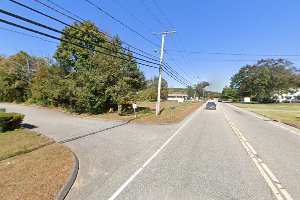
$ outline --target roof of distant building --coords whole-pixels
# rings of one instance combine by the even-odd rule
[[[188,95],[186,94],[168,94],[169,97],[176,97],[180,96],[184,97],[188,97]]]

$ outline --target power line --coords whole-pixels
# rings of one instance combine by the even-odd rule
[[[111,15],[107,12],[105,11],[94,3],[93,3],[89,0],[84,0],[86,1],[95,7],[99,10],[113,19],[127,28],[128,28],[132,31],[136,33],[141,36],[140,34],[135,31],[131,28],[126,25],[122,22]],[[153,44],[158,47],[160,47],[156,44]],[[144,36],[141,37],[145,38]],[[149,41],[152,43],[154,42]]]
[[[145,40],[150,43],[157,47],[159,47],[159,45],[158,45],[147,38],[136,31],[135,30],[124,23],[110,14],[106,11],[104,10],[100,7],[91,1],[89,0],[84,0],[87,2],[92,5],[100,11],[108,16],[123,26]]]
[[[156,7],[161,13],[169,24],[175,31],[176,29],[174,25],[169,19],[162,9],[160,7],[156,1],[154,0],[153,1],[153,2]],[[185,51],[185,48],[181,38],[178,32],[176,35],[178,40],[180,44],[184,50],[183,52],[186,54],[186,57],[185,57],[180,54],[183,58],[187,58],[187,60],[191,65],[193,68],[194,66],[189,56]],[[178,47],[175,41],[173,39],[171,35],[171,38],[174,43],[176,47]]]
[[[113,50],[99,45],[92,42],[92,43],[86,41],[76,36],[75,36],[68,34],[65,33],[61,31],[51,27],[45,25],[34,21],[23,17],[9,12],[4,10],[0,9],[1,14],[2,13],[13,17],[27,22],[38,26],[58,33],[77,40],[81,41],[85,43],[91,44],[100,48],[110,51],[112,51]],[[154,63],[154,62],[143,59],[133,56],[132,57],[138,60],[152,64],[159,65],[158,63]],[[115,53],[116,53],[127,56],[127,54],[125,53],[120,52],[116,51]],[[120,56],[119,58],[121,58]]]
[[[163,67],[163,71],[169,76],[182,85],[183,85],[187,87],[189,85],[183,82],[175,76],[170,72],[164,68]]]
[[[97,52],[104,55],[110,56],[116,58],[123,59],[121,60],[131,61],[131,60],[121,57],[116,56],[108,53],[99,51],[95,49],[89,47],[65,40],[49,34],[26,27],[6,20],[0,19],[0,22],[13,26],[26,30],[32,32],[45,36],[50,38],[64,42],[70,44],[93,51],[93,52]],[[138,64],[153,68],[157,68],[159,67],[152,66],[144,63],[136,62]]]
[[[174,26],[168,18],[163,11],[159,6],[158,3],[154,0],[153,0],[154,4],[165,18],[167,21],[171,26],[173,30],[176,30],[175,26]]]
[[[57,37],[34,30],[20,25],[14,24],[10,22],[4,20],[0,20],[3,22],[32,32],[43,35],[50,38],[62,41],[91,50],[101,53],[106,54],[103,52],[101,52],[86,46],[80,45],[61,39],[57,38]],[[0,9],[1,12],[17,18],[28,22],[47,29],[58,33],[63,34],[62,32],[53,28],[25,18],[6,11]],[[188,85],[186,83],[181,80],[182,79],[186,80],[181,76],[174,70],[169,66],[168,65],[168,69],[164,69],[168,75],[178,82],[184,85]],[[67,25],[67,24],[57,19],[43,13],[39,12],[38,13],[48,17],[54,19],[54,20],[64,24]],[[36,10],[22,4],[13,0],[11,0],[11,1],[29,9],[33,11],[37,11]],[[137,64],[140,64],[146,66],[152,67],[154,66],[150,66],[146,64],[137,62]],[[79,38],[74,37],[70,35],[67,36],[80,40]],[[117,56],[112,56],[118,58],[125,60],[128,60]],[[30,35],[17,32],[21,34],[30,36]],[[142,60],[146,63],[148,61]],[[38,38],[38,37],[33,36],[33,37]],[[157,68],[157,67],[153,67],[155,68]],[[18,31],[13,31],[16,32]],[[108,55],[111,56],[113,55]]]
[[[201,60],[204,62],[248,62],[246,61],[251,62],[256,62],[260,60],[264,60],[262,59],[226,59],[228,60],[224,59],[226,60]],[[288,60],[296,61],[300,61],[299,59],[290,59]]]
[[[57,44],[59,44],[59,43],[48,40],[40,37],[24,33],[10,29],[4,28],[5,27],[0,27],[0,29],[15,33],[29,37],[32,37],[33,38],[42,40],[46,42]]]
[[[239,56],[267,56],[282,57],[286,56],[287,57],[300,57],[300,54],[257,54],[241,53],[234,53],[218,52],[213,52],[197,51],[187,51],[187,53],[192,54],[200,54],[217,55],[222,55]],[[182,50],[167,50],[169,51],[181,53],[179,52],[185,52]]]
[[[33,0],[40,4],[64,16],[77,22],[81,24],[83,24],[83,22],[82,21],[87,21],[83,19],[81,22],[80,20],[76,19],[75,18],[60,11],[44,3],[39,0]],[[121,42],[131,48],[141,52],[156,59],[158,59],[157,57],[138,48],[137,48],[130,44],[126,42],[123,41]],[[106,33],[105,32],[105,31],[99,28],[99,29],[103,34],[109,38],[113,38],[112,36]],[[64,8],[62,8],[68,12],[69,13],[73,13],[69,11]],[[61,5],[60,7],[62,7]]]
[[[166,51],[166,53],[169,57],[170,60],[173,61],[174,64],[188,77],[191,78],[193,78],[183,70],[176,61],[177,60],[173,59],[174,58],[170,56],[172,55],[168,54],[168,51]]]
[[[172,71],[177,77],[181,79],[188,84],[191,85],[191,83],[187,80],[175,70],[167,64],[165,63],[164,63],[163,67],[168,70]]]
[[[73,20],[79,23],[80,23],[80,20],[76,19],[75,18],[60,11],[50,6],[45,3],[44,3],[39,0],[33,0],[36,2],[54,11],[66,17],[68,17],[68,18]]]
[[[56,6],[66,12],[78,18],[79,19],[84,21],[84,19],[83,19],[79,16],[65,9],[59,5],[50,0],[45,0],[52,4]]]
[[[26,8],[30,10],[46,17],[58,22],[71,28],[79,31],[84,33],[84,34],[98,38],[98,37],[93,34],[87,32],[73,26],[58,19],[46,14],[35,9],[31,7],[21,3],[14,0],[8,0],[16,4]],[[131,52],[146,58],[155,61],[159,61],[156,59],[154,59],[144,55],[131,50]],[[109,43],[113,45],[121,48],[125,50],[127,50],[127,49],[123,47],[112,42],[108,41]]]
[[[152,32],[154,32],[151,28],[147,26],[144,22],[131,12],[123,5],[118,1],[116,0],[112,0],[120,7],[133,18],[137,21],[145,28],[149,31]],[[156,35],[154,36],[158,39],[160,38]]]
[[[160,20],[157,16],[156,18],[156,16],[146,4],[143,0],[140,0],[141,4],[143,4],[143,5],[146,9],[152,16],[165,30],[163,31],[167,31],[166,25],[165,27],[164,25]]]
[[[143,5],[146,9],[160,25],[165,29],[167,29],[166,27],[161,21],[152,11],[143,0],[140,0],[141,4],[143,4]],[[188,76],[186,77],[190,77],[191,79],[191,76],[187,75],[187,73],[183,71],[181,67],[179,67],[178,63],[172,58],[170,54],[166,51],[166,53],[176,65],[181,70]],[[159,10],[165,17],[166,18],[167,18],[166,16],[156,2],[154,2],[154,3]],[[171,36],[170,35],[171,39],[171,40],[178,49],[178,46],[174,39],[172,35]],[[189,60],[190,63],[193,67],[193,65],[190,59]],[[174,30],[176,29],[174,28],[176,27],[172,26]],[[183,59],[185,57],[181,55]],[[167,20],[169,21],[168,18]]]
[[[136,18],[136,20],[138,20],[141,24],[142,22],[140,20],[131,13],[123,6],[118,2],[115,0],[114,0],[117,4],[127,11],[131,16]],[[62,9],[68,13],[82,20],[83,20],[82,18],[77,15],[76,15],[60,6],[57,4],[53,4],[55,5]],[[176,72],[177,75],[179,75],[178,73],[169,66],[169,69]],[[46,0],[50,2],[52,1],[48,0]],[[182,76],[180,77],[184,79]]]

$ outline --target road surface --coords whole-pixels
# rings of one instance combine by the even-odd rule
[[[219,103],[216,111],[201,108],[179,124],[171,125],[145,125],[120,122],[112,122],[96,119],[84,119],[68,114],[31,107],[27,107],[10,104],[0,104],[0,107],[6,107],[8,111],[22,112],[26,114],[25,123],[30,124],[36,130],[65,144],[73,150],[79,158],[80,168],[76,181],[66,199],[205,199],[251,199],[255,200],[282,199],[300,199],[300,130],[271,121],[227,104]]]

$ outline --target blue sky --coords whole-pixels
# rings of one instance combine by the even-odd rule
[[[262,0],[243,1],[239,0],[199,0],[185,1],[177,0],[169,1],[155,0],[169,20],[176,28],[178,35],[166,36],[165,42],[168,53],[164,56],[168,64],[192,83],[196,82],[196,76],[201,80],[209,81],[211,85],[209,89],[219,91],[230,82],[230,77],[237,72],[239,68],[247,64],[254,64],[256,60],[264,58],[279,58],[267,56],[247,55],[241,56],[206,54],[212,52],[257,54],[282,54],[286,55],[293,54],[300,54],[300,28],[299,24],[300,14],[300,1]],[[109,13],[160,46],[161,39],[153,35],[152,31],[158,32],[168,30],[173,30],[171,26],[152,0],[115,0],[126,8],[134,17],[129,14],[113,0],[91,0]],[[117,34],[125,41],[147,52],[152,53],[156,47],[122,26],[83,0],[51,0],[54,2],[75,13],[81,17],[95,22],[97,26],[113,35]],[[1,42],[0,49],[0,54],[10,55],[20,50],[24,50],[32,54],[40,56],[52,56],[56,48],[56,44],[51,43],[5,31],[0,29]],[[18,6],[6,0],[2,0],[0,4],[1,9],[7,10],[62,30],[62,25]],[[72,20],[55,13],[31,0],[23,1],[18,0],[41,11],[56,17],[71,24]],[[158,74],[158,70],[140,66],[148,78]],[[24,22],[0,14],[0,18],[9,20],[17,23],[36,28]],[[164,74],[164,78],[168,80],[170,87],[183,87],[178,83]],[[300,66],[300,56],[298,57],[284,57],[295,63],[296,68]],[[184,48],[188,51],[199,51],[205,53],[197,54],[175,52]],[[26,33],[25,31],[0,23],[0,27],[8,28]],[[189,77],[184,74],[181,69],[187,73]],[[41,0],[48,4],[47,0]],[[37,28],[39,30],[46,30]]]

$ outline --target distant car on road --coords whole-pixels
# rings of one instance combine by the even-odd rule
[[[214,102],[208,102],[206,105],[206,109],[209,110],[216,110],[216,103]]]

